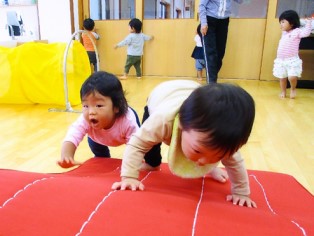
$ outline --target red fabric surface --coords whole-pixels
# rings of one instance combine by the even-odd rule
[[[292,177],[288,175],[261,171],[249,171],[251,190],[251,196],[258,205],[257,209],[235,206],[225,200],[226,196],[230,191],[230,183],[220,184],[208,178],[192,179],[181,179],[171,174],[166,164],[162,165],[161,171],[141,173],[141,178],[146,188],[145,191],[111,191],[112,183],[119,180],[121,160],[113,159],[92,158],[75,170],[61,174],[44,174],[7,170],[0,170],[0,235],[28,235],[66,235],[147,235],[151,236],[158,235],[194,235],[198,236],[209,235],[314,235],[314,197],[306,190]]]

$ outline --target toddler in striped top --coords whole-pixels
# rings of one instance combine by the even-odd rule
[[[291,88],[290,91],[290,98],[295,98],[296,94],[297,78],[300,78],[302,73],[302,61],[299,57],[299,46],[301,39],[310,35],[311,31],[311,18],[308,19],[305,27],[300,27],[300,20],[298,15],[296,11],[291,10],[287,10],[282,13],[279,18],[280,27],[282,31],[282,35],[279,43],[277,53],[277,57],[274,62],[273,75],[280,80],[280,87],[281,89],[280,98],[285,98],[286,96],[287,80],[289,80]]]

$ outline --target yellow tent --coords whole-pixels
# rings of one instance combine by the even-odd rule
[[[10,48],[0,47],[0,103],[13,104],[47,104],[64,105],[66,101],[65,96],[63,65],[64,55],[67,43],[56,43],[48,44],[42,43],[28,42],[14,48]],[[86,52],[81,43],[77,41],[73,41],[67,55],[66,70],[67,87],[68,95],[68,101],[73,105],[77,105],[81,103],[79,93],[82,84],[91,73],[90,63]]]

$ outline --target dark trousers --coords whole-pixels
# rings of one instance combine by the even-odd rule
[[[111,157],[109,148],[108,147],[108,146],[97,143],[94,141],[89,137],[88,138],[88,142],[89,146],[95,157],[109,158]]]
[[[100,157],[104,158],[105,157],[109,158],[111,157],[109,148],[108,147],[108,146],[97,143],[94,141],[89,137],[88,138],[88,142],[89,146],[95,157]],[[140,123],[139,118],[136,112],[133,108],[130,107],[133,112],[134,112],[136,119],[137,124],[140,126]]]
[[[150,151],[145,154],[144,158],[146,163],[153,167],[156,167],[160,165],[162,160],[161,151],[161,143],[154,145]],[[142,125],[149,116],[148,107],[146,106],[145,105],[144,112],[142,121]]]
[[[20,36],[21,34],[20,26],[18,26],[12,25],[12,28],[13,32],[11,32],[11,27],[8,27],[10,37],[11,36]]]
[[[220,70],[222,65],[222,61],[225,54],[225,50],[226,46],[228,32],[229,18],[223,19],[218,19],[211,17],[207,16],[208,29],[207,33],[204,37],[204,41],[206,54],[207,64],[207,83],[217,82],[218,73]]]
[[[97,72],[97,61],[96,52],[94,51],[87,51],[87,52],[89,59],[90,63],[93,64],[94,70],[94,72]]]
[[[141,56],[135,56],[127,55],[126,63],[125,66],[124,70],[125,74],[128,74],[131,67],[132,66],[134,66],[136,71],[136,75],[137,77],[141,77],[142,74],[141,69]]]

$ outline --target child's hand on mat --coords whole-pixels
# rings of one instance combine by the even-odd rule
[[[83,163],[74,160],[72,157],[62,157],[61,160],[57,161],[57,164],[63,168],[69,168],[77,165],[81,165]]]
[[[229,201],[233,203],[234,205],[245,206],[249,207],[250,208],[257,208],[257,206],[255,202],[251,200],[248,196],[232,194],[233,195],[228,195],[227,197],[227,201]]]
[[[124,190],[129,189],[133,191],[140,190],[144,190],[144,185],[137,179],[133,178],[123,177],[121,181],[122,182],[115,182],[112,186],[112,190]]]

